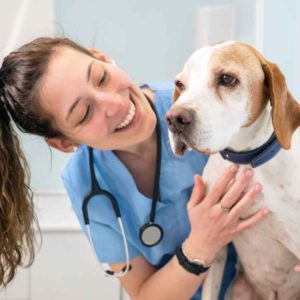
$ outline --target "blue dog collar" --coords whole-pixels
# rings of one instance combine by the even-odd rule
[[[270,160],[280,151],[281,147],[274,132],[269,140],[261,146],[255,149],[247,151],[240,152],[236,152],[232,150],[228,149],[223,149],[225,150],[220,151],[221,156],[226,160],[239,164],[250,164],[254,168],[259,166],[265,163]]]

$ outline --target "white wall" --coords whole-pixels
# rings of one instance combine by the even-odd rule
[[[0,0],[0,63],[4,56],[24,43],[42,35],[51,36],[55,35],[56,20],[55,9],[55,2],[51,0]],[[37,189],[56,189],[62,186],[59,180],[59,170],[68,157],[53,150],[51,160],[51,153],[49,149],[41,138],[33,136],[20,134],[24,147],[26,155],[29,161],[32,174],[32,186]]]
[[[3,56],[17,47],[30,40],[41,35],[53,36],[55,31],[55,16],[54,1],[50,0],[45,0],[41,1],[37,0],[0,0],[0,61],[2,61]]]

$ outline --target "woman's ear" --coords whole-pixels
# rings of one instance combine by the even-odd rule
[[[50,138],[46,139],[46,141],[49,146],[54,148],[60,151],[67,153],[71,153],[77,150],[79,145],[66,139],[60,138]]]
[[[90,49],[87,49],[93,57],[94,57],[99,60],[110,63],[112,62],[112,59],[108,56],[101,52],[93,48],[88,48]]]

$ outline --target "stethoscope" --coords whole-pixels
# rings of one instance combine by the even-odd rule
[[[91,188],[90,193],[85,196],[82,205],[83,216],[88,238],[95,256],[97,256],[90,229],[90,222],[88,212],[88,204],[92,197],[101,195],[107,197],[111,203],[117,219],[122,237],[124,248],[126,263],[124,267],[118,272],[114,272],[110,269],[108,264],[100,263],[103,270],[107,276],[120,277],[124,276],[131,268],[129,261],[129,254],[128,245],[120,211],[117,201],[111,193],[102,189],[96,179],[94,165],[93,148],[89,147],[88,150],[89,163],[91,182]],[[144,246],[152,247],[158,244],[163,238],[163,228],[155,222],[156,207],[159,196],[159,185],[161,161],[161,134],[159,118],[153,103],[149,98],[145,95],[152,108],[155,113],[157,121],[156,127],[157,143],[157,151],[156,164],[155,179],[152,197],[152,202],[149,222],[141,226],[139,234],[140,240]]]

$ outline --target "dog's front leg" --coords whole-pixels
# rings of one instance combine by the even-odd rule
[[[209,270],[203,284],[202,293],[202,300],[217,300],[219,296],[221,284],[222,283],[223,275],[227,257],[227,246],[224,246],[218,254],[217,257],[212,265]]]

